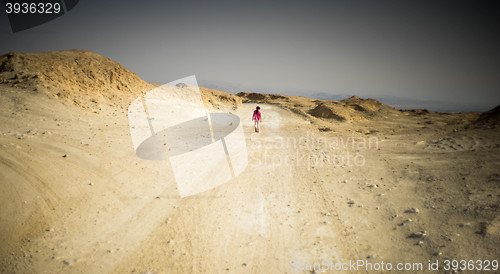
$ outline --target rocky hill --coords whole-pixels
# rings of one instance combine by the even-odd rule
[[[126,107],[131,100],[159,85],[145,82],[137,75],[113,60],[89,51],[77,50],[68,50],[66,51],[35,53],[9,53],[0,57],[0,84],[6,85],[36,92],[45,93],[52,97],[78,105],[84,108],[94,108],[102,104]],[[237,108],[241,103],[241,99],[228,93],[205,88],[201,88],[205,103],[215,109],[219,109],[223,105],[229,103],[233,108]]]
[[[348,122],[363,121],[377,118],[378,117],[382,118],[399,113],[399,111],[376,100],[372,99],[364,99],[354,96],[341,101],[325,100],[320,100],[297,96],[288,96],[272,94],[265,94],[245,92],[241,92],[236,95],[243,99],[243,102],[256,103],[263,103],[276,104],[290,110],[295,113],[312,119],[317,118],[329,121]]]
[[[500,105],[491,110],[483,113],[480,116],[474,123],[475,127],[489,129],[498,128],[500,124]]]

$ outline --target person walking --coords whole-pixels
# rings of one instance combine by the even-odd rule
[[[254,121],[255,131],[256,132],[258,133],[260,130],[260,124],[262,120],[262,115],[260,111],[260,107],[258,106],[257,106],[253,113],[252,120]]]

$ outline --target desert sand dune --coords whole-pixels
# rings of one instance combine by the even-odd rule
[[[131,144],[127,108],[133,99],[158,85],[147,83],[117,63],[93,53],[81,50],[36,54],[15,53],[0,57],[0,94],[2,105],[0,116],[0,241],[0,272],[6,273],[291,273],[300,270],[310,272],[308,265],[326,260],[334,263],[360,259],[368,262],[423,263],[425,271],[429,260],[498,260],[500,242],[499,191],[500,149],[498,123],[498,107],[484,114],[470,113],[447,114],[424,111],[400,111],[374,100],[354,97],[341,101],[325,101],[301,97],[250,93],[241,93],[236,96],[220,91],[201,88],[204,103],[210,110],[230,112],[240,117],[244,129],[249,162],[244,172],[229,182],[206,192],[180,199],[169,161],[148,161],[137,157]],[[261,133],[252,132],[251,113],[257,103],[261,106],[264,118]]]

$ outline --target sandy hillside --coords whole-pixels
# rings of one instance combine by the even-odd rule
[[[235,96],[224,92],[202,88],[203,101],[211,110],[230,112],[240,116],[245,133],[249,164],[243,173],[226,184],[194,196],[180,199],[169,161],[148,161],[136,157],[131,142],[127,113],[130,101],[158,85],[144,82],[136,75],[117,63],[94,53],[81,50],[36,54],[16,53],[0,56],[0,95],[2,106],[0,113],[0,234],[0,273],[271,273],[320,272],[308,270],[308,264],[327,262],[342,263],[357,259],[373,263],[422,263],[425,271],[429,260],[439,261],[442,270],[444,259],[499,260],[500,232],[499,200],[500,196],[500,139],[498,107],[486,113],[451,114],[435,113],[424,110],[400,111],[373,100],[354,97],[336,102],[289,96],[245,93]],[[252,131],[251,113],[257,103],[261,106],[264,119],[260,135]]]

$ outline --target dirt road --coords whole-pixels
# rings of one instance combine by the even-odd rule
[[[448,133],[437,127],[422,129],[419,119],[404,115],[386,122],[334,123],[329,125],[331,131],[319,130],[322,126],[275,105],[261,105],[264,118],[261,133],[253,133],[251,115],[254,104],[245,104],[233,113],[241,118],[245,131],[249,160],[246,170],[236,178],[212,190],[183,199],[179,199],[169,161],[148,161],[137,158],[132,148],[125,108],[103,107],[101,113],[93,113],[49,100],[42,95],[25,97],[13,88],[2,110],[2,143],[1,165],[2,231],[1,266],[3,272],[74,273],[199,273],[291,273],[297,270],[308,271],[309,264],[326,262],[343,263],[352,260],[366,260],[370,262],[423,262],[447,258],[498,259],[498,219],[495,207],[498,203],[498,188],[492,185],[477,186],[475,182],[494,181],[499,162],[492,137],[470,133],[451,137],[453,142],[474,143],[474,151],[465,149],[457,153],[439,148]],[[428,118],[439,122],[441,115]],[[445,188],[447,195],[438,191]],[[415,207],[418,212],[407,211]]]

